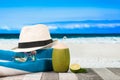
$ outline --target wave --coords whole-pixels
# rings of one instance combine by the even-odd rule
[[[65,38],[61,39],[60,40],[67,43],[71,42],[69,43],[120,43],[120,37],[81,37],[77,38],[67,38],[63,39]]]
[[[62,41],[67,43],[71,42],[69,43],[120,43],[120,37],[70,37],[72,38],[65,36],[61,38],[55,37],[54,36],[53,40],[57,40]],[[0,43],[3,44],[17,44],[19,39],[18,38],[14,39],[13,38],[11,39],[5,39],[1,38],[3,39],[0,38]]]

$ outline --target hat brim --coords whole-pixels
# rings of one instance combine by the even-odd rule
[[[12,49],[12,51],[17,52],[29,52],[41,49],[49,48],[53,46],[57,41],[58,40],[54,40],[53,42],[47,45],[38,47],[26,48],[20,48],[16,47]]]

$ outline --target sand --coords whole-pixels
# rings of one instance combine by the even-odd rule
[[[120,67],[120,43],[77,43],[62,41],[63,43],[69,47],[70,52],[70,56],[71,60],[70,64],[74,63],[78,63],[82,66],[80,67],[91,68],[95,67],[93,68],[109,67],[113,67],[115,68]],[[0,49],[5,49],[10,50],[12,48],[17,46],[17,42],[19,41],[16,40],[11,40],[11,42],[9,41],[4,41],[0,42]]]
[[[93,67],[97,68],[106,67],[120,67],[120,44],[106,43],[103,44],[99,43],[76,43],[78,44],[72,43],[66,43],[70,49],[71,60],[71,64],[73,63],[77,63],[81,64],[82,67],[93,68]]]

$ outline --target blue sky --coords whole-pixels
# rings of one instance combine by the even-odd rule
[[[50,22],[63,21],[73,21],[90,20],[120,20],[120,4],[119,6],[120,0],[0,0],[0,29],[13,30],[19,30],[25,25],[33,24],[38,23]]]
[[[0,6],[1,7],[99,7],[102,8],[100,7],[107,8],[120,8],[119,4],[120,2],[119,0],[0,0],[1,5]]]

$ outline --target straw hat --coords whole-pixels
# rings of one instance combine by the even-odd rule
[[[28,52],[36,50],[41,49],[48,47],[50,47],[55,44],[56,41],[53,41],[51,37],[47,26],[42,24],[39,24],[31,26],[26,26],[22,28],[19,38],[18,47],[12,49],[13,51],[18,52]]]

